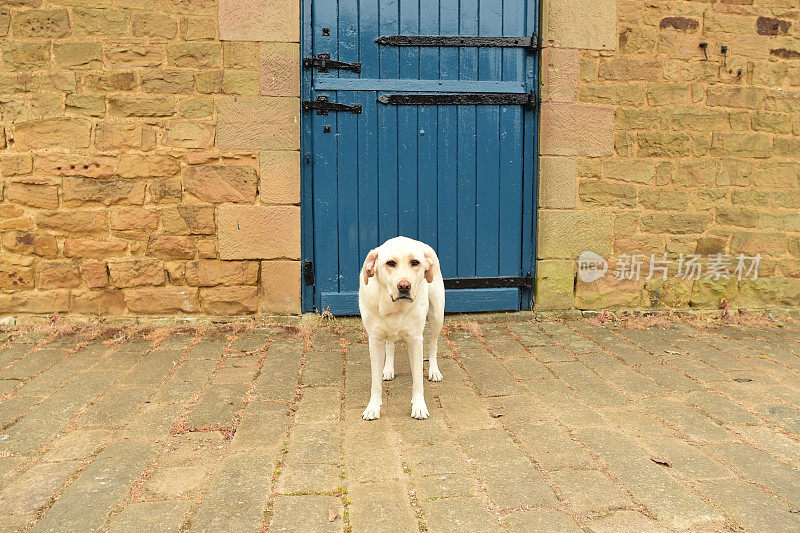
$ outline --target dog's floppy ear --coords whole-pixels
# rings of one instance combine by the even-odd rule
[[[363,280],[365,285],[367,284],[370,277],[374,276],[375,272],[375,265],[378,255],[377,249],[372,249],[369,253],[366,258],[363,265],[362,272]]]
[[[435,259],[430,252],[425,252],[425,259],[426,263],[425,278],[428,283],[432,283],[434,278],[435,270]]]

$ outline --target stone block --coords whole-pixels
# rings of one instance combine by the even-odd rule
[[[299,151],[263,151],[259,153],[260,171],[260,180],[259,193],[262,202],[270,204],[300,204],[300,174],[301,164]]]
[[[239,97],[217,99],[218,124],[217,129],[217,147],[226,150],[299,150],[300,103],[298,98],[278,97]]]
[[[148,93],[157,93],[172,94],[191,93],[194,87],[194,78],[191,71],[183,70],[145,70],[140,73],[141,86],[144,91]]]
[[[177,122],[167,127],[165,140],[167,145],[172,147],[198,149],[201,148],[209,148],[213,145],[214,139],[214,126],[206,123],[188,122]]]
[[[161,235],[151,235],[148,240],[145,255],[149,257],[156,257],[164,259],[192,259],[195,255],[195,246],[192,238],[187,236]]]
[[[550,102],[546,102],[541,105],[540,136],[540,155],[560,155],[565,156],[576,155],[592,157],[598,157],[611,155],[613,151],[613,134],[614,112],[613,108],[605,107]]]
[[[217,68],[221,66],[221,47],[220,43],[208,42],[186,42],[184,43],[174,43],[167,45],[167,54],[170,65],[176,67],[202,69],[213,68]]]
[[[570,157],[548,156],[541,156],[539,162],[539,188],[538,203],[540,208],[572,209],[576,207],[577,194],[576,165],[575,159]]]
[[[218,245],[221,259],[300,259],[300,208],[295,206],[245,206],[223,205],[217,209]]]
[[[46,70],[49,68],[50,56],[50,48],[48,40],[39,42],[6,42],[2,43],[2,52],[3,60],[7,70],[27,72],[33,70]]]
[[[89,120],[81,118],[52,118],[18,123],[14,127],[14,145],[17,150],[36,150],[58,148],[76,149],[89,147],[91,124]]]
[[[262,261],[261,266],[262,312],[276,314],[299,314],[301,309],[301,285],[302,281],[300,261],[274,260],[272,261]]]
[[[65,288],[71,288],[79,286],[81,282],[80,274],[77,265],[71,261],[42,261],[37,264],[36,271],[37,286],[42,289]]]
[[[160,13],[150,13],[144,12],[142,13],[134,13],[133,18],[132,27],[134,36],[139,37],[150,37],[168,39],[173,39],[177,34],[178,26],[176,20],[168,15]]]
[[[218,10],[220,39],[224,41],[260,41],[299,42],[300,17],[299,10],[299,3],[295,0],[220,0]]]
[[[108,223],[107,216],[104,210],[96,210],[76,211],[73,210],[69,211],[43,211],[36,214],[36,221],[39,228],[49,230],[57,234],[77,235],[81,236],[92,235],[100,235],[107,234],[108,230]]]
[[[73,16],[73,32],[77,35],[120,36],[130,33],[130,16],[129,11],[118,9],[96,9],[74,8],[72,12]]]
[[[163,262],[151,260],[131,260],[129,261],[113,261],[108,263],[109,272],[113,285],[119,288],[123,288],[136,287],[150,285],[162,285],[166,280]]]
[[[200,288],[200,297],[203,311],[208,314],[229,316],[231,315],[252,314],[258,312],[259,307],[258,286],[225,286],[223,287]]]
[[[255,169],[247,166],[237,165],[218,165],[216,166],[193,166],[186,169],[184,173],[184,186],[187,192],[202,200],[217,203],[227,202],[244,203],[250,203],[254,201],[256,196],[258,175]]]
[[[256,285],[258,278],[259,266],[258,262],[252,261],[199,260],[186,263],[186,281],[191,286],[197,286],[208,287],[220,285]]]
[[[139,314],[173,314],[181,312],[190,313],[199,311],[200,307],[196,288],[180,287],[153,287],[147,288],[130,289],[124,290],[125,302],[129,311]]]
[[[174,207],[166,207],[162,209],[161,214],[163,229],[166,233],[180,235],[200,234],[207,235],[211,235],[215,232],[214,217],[214,210],[212,206],[202,205],[179,205]]]
[[[536,262],[535,277],[535,306],[537,310],[569,309],[573,307],[575,272],[574,262],[570,260],[540,260]]]
[[[565,0],[556,2],[547,2],[543,3],[542,24],[543,41],[546,45],[561,48],[568,48],[598,50],[615,50],[617,46],[617,4],[616,0],[607,1],[599,3],[588,0]],[[591,17],[587,17],[587,13],[591,13]]]
[[[137,44],[115,44],[106,46],[105,53],[105,62],[107,67],[114,68],[129,68],[152,67],[162,66],[164,59],[164,51],[163,46],[159,45]]]
[[[589,250],[606,257],[610,255],[611,247],[611,232],[612,226],[610,213],[573,210],[563,211],[544,209],[539,211],[539,217],[537,247],[537,258],[542,259],[562,259],[575,260],[581,252]]]
[[[31,10],[15,12],[12,19],[12,27],[15,38],[60,38],[68,36],[71,30],[70,22],[68,13],[66,9],[55,9],[49,10],[33,9]]]

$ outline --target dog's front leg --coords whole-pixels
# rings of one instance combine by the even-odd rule
[[[383,369],[383,380],[388,381],[394,379],[394,366],[395,344],[394,342],[386,341],[385,363]]]
[[[382,403],[382,373],[385,357],[386,344],[385,340],[379,340],[370,335],[369,340],[369,346],[371,370],[371,394],[369,402],[361,417],[366,420],[372,420],[380,417],[380,410]]]
[[[411,417],[418,419],[425,419],[429,417],[429,412],[424,399],[423,380],[423,338],[421,334],[417,337],[411,337],[407,339],[407,343],[410,360],[411,371],[412,375],[412,406]]]

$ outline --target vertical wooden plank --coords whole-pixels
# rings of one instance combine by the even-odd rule
[[[310,157],[313,150],[312,135],[312,118],[304,112],[301,117],[301,255],[303,262],[313,263],[314,254],[314,225],[313,206],[314,202],[312,165]],[[312,53],[311,0],[302,0],[301,7],[301,57],[309,57]],[[312,311],[317,304],[313,285],[309,285],[302,281],[301,288],[302,312]],[[311,69],[302,69],[301,74],[301,99],[311,99]]]
[[[336,0],[315,0],[313,3],[312,13],[313,19],[312,27],[313,41],[313,52],[315,56],[320,53],[326,53],[330,54],[331,58],[338,58],[338,52],[339,27],[338,20],[338,4]],[[337,71],[334,69],[324,73],[314,68],[313,77],[315,79],[337,77]],[[330,28],[330,36],[323,35],[322,27]]]
[[[397,106],[377,105],[378,125],[377,131],[378,137],[379,199],[377,210],[379,221],[379,242],[398,235],[398,164],[398,117]],[[396,35],[399,31],[399,0],[380,0],[379,9],[380,35]],[[399,75],[399,50],[395,47],[382,46],[379,50],[380,70],[380,77],[384,79],[397,79]]]
[[[363,112],[358,117],[357,145],[358,169],[359,251],[358,249],[359,266],[370,250],[380,244],[378,231],[379,219],[377,208],[379,200],[378,133],[378,113],[377,106],[382,106],[376,102],[377,93],[362,91],[357,93],[357,100],[362,106]]]
[[[477,140],[476,209],[476,276],[498,276],[500,195],[499,192],[500,170],[500,149],[499,106],[485,106],[477,106]],[[502,35],[502,0],[481,0],[479,10],[479,35]],[[487,48],[479,49],[478,60],[478,68],[479,80],[499,81],[502,75],[501,54],[500,48]]]
[[[361,78],[379,78],[378,44],[374,42],[380,35],[379,31],[380,29],[378,17],[379,0],[359,0],[358,7],[359,23],[358,27],[359,55],[359,59],[362,63],[361,72]]]
[[[346,112],[333,113],[337,122],[336,137],[338,153],[337,175],[338,223],[338,235],[339,291],[353,291],[358,289],[358,276],[361,265],[359,261],[359,236],[358,157],[358,138],[357,115]],[[338,101],[347,104],[357,103],[356,93],[352,91],[338,91],[337,95]]]
[[[310,111],[312,118],[312,133],[314,145],[313,162],[314,184],[314,216],[316,287],[317,295],[321,292],[338,292],[338,238],[336,229],[338,214],[338,196],[336,176],[337,176],[336,121],[335,116],[327,115],[319,115]],[[332,101],[337,97],[335,92],[318,92],[314,95],[327,95]],[[333,133],[323,133],[324,125],[330,125]]]
[[[337,0],[338,12],[338,60],[348,62],[355,62],[359,60],[359,0]],[[358,78],[360,74],[344,69],[334,69],[340,78]]]
[[[500,211],[499,250],[499,275],[520,275],[522,268],[522,248],[521,244],[523,237],[522,225],[523,193],[523,108],[515,106],[501,106],[500,111],[500,167],[499,186],[501,207]],[[525,35],[525,23],[524,0],[503,0],[503,34],[511,36],[516,35]],[[524,81],[525,50],[507,49],[502,52],[502,80],[507,81]]]
[[[400,234],[416,239],[418,235],[417,202],[418,193],[417,180],[418,148],[417,106],[398,106],[398,229]],[[419,34],[419,0],[400,0],[400,33],[406,35]],[[400,78],[414,80],[419,79],[419,49],[415,47],[400,47]]]
[[[418,238],[438,250],[437,211],[438,196],[437,185],[437,149],[438,145],[437,106],[419,106],[418,113],[418,216],[419,223]],[[420,22],[419,33],[425,35],[435,35],[439,33],[439,3],[435,1],[420,1]],[[439,78],[439,48],[423,47],[419,51],[420,79],[434,80]]]
[[[523,263],[523,272],[528,271],[535,275],[534,269],[535,263],[536,207],[538,136],[538,107],[534,110],[525,109],[523,120],[524,143],[523,156],[523,204],[522,217],[523,236],[521,240]],[[536,89],[538,85],[538,75],[539,67],[538,63],[539,53],[526,56],[525,72],[526,90]],[[538,0],[525,0],[526,28],[526,35],[539,31],[538,24],[539,17]],[[532,301],[532,292],[522,295],[520,303],[523,309],[529,307]]]
[[[457,108],[453,106],[438,106],[437,132],[438,148],[437,160],[438,190],[437,251],[445,278],[457,276],[458,256],[457,211],[458,203],[458,121]],[[459,35],[459,0],[440,0],[440,35]],[[440,79],[456,81],[459,77],[459,51],[455,48],[441,48],[439,52],[440,61]]]
[[[458,179],[457,186],[458,192],[457,219],[458,243],[458,276],[476,276],[476,134],[477,130],[476,117],[476,106],[472,106],[458,106]],[[461,35],[478,35],[478,0],[461,0],[459,31]],[[478,73],[478,52],[476,48],[461,48],[459,52],[459,80],[476,80]]]

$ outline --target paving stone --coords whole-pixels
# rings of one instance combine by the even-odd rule
[[[183,498],[195,498],[200,495],[201,486],[209,472],[209,467],[204,465],[192,465],[190,466],[176,466],[156,469],[146,482],[142,488],[143,495],[148,498],[168,499]]]
[[[538,380],[527,387],[533,395],[550,408],[553,415],[570,427],[601,427],[605,424],[599,413],[585,405],[574,392],[558,380]]]
[[[402,475],[402,470],[396,438],[387,417],[368,422],[361,420],[360,415],[357,411],[346,412],[344,443],[345,470],[347,479],[361,482],[399,479]],[[332,456],[331,460],[336,460],[339,456]]]
[[[488,532],[501,531],[500,525],[487,506],[479,497],[453,497],[439,500],[424,502],[423,507],[428,528],[432,533],[453,531]]]
[[[588,368],[580,362],[565,362],[561,363],[552,363],[547,365],[557,377],[567,382],[569,386],[579,394],[588,405],[595,407],[612,407],[625,405],[629,402],[623,395],[601,379]]]
[[[253,391],[253,398],[258,399],[267,399],[293,401],[295,397],[298,380],[298,374],[302,358],[303,344],[298,341],[275,341],[270,346],[264,359],[261,371]]]
[[[589,352],[600,351],[601,347],[593,341],[585,337],[566,325],[553,322],[544,322],[539,324],[540,329],[557,341],[561,345],[569,351],[576,354]]]
[[[545,365],[532,358],[526,358],[524,359],[509,359],[504,362],[506,367],[516,379],[530,380],[533,379],[548,379],[554,377]]]
[[[183,414],[184,410],[181,405],[173,404],[159,404],[151,403],[144,406],[131,420],[128,424],[125,433],[130,438],[139,440],[143,439],[148,440],[162,440],[171,436],[173,425]]]
[[[732,381],[724,383],[715,383],[713,387],[715,391],[721,392],[726,397],[736,402],[743,403],[747,406],[756,405],[762,403],[765,399],[765,394],[762,384],[754,385],[748,382],[743,383],[741,382]]]
[[[207,532],[232,531],[260,531],[270,490],[270,485],[273,472],[273,464],[271,459],[258,452],[243,452],[233,454],[227,457],[211,481],[211,486],[192,521],[190,531]]]
[[[466,429],[475,429],[486,428],[495,426],[494,419],[491,418],[488,411],[482,401],[471,387],[453,385],[442,389],[440,395],[440,400],[449,420],[456,424],[459,428]]]
[[[418,500],[422,501],[429,500],[431,501],[443,498],[448,498],[462,496],[474,496],[477,492],[476,480],[471,475],[460,473],[449,473],[416,478],[414,481],[414,487]]]
[[[465,431],[459,435],[459,440],[467,456],[473,459],[476,471],[486,489],[489,496],[499,506],[505,508],[515,508],[528,505],[535,506],[556,502],[554,494],[541,475],[533,466],[528,458],[503,430]]]
[[[535,347],[531,349],[531,353],[535,358],[544,363],[571,361],[575,360],[575,356],[560,346],[547,346]]]
[[[675,426],[696,442],[710,442],[732,440],[732,435],[705,415],[676,400],[659,398],[644,400],[642,405],[656,416]]]
[[[234,449],[251,450],[261,449],[274,451],[280,447],[286,438],[288,416],[286,404],[274,402],[254,402],[247,403],[231,444]]]
[[[772,377],[778,380],[783,380],[791,382],[797,380],[797,374],[792,370],[787,368],[772,360],[759,358],[751,358],[746,360],[747,365],[757,371]]]
[[[764,387],[768,393],[796,407],[800,405],[800,391],[792,386],[790,386],[783,384],[771,384]]]
[[[192,359],[219,359],[224,355],[230,342],[225,336],[219,336],[211,337],[203,336],[200,342],[192,346],[188,353],[188,357]]]
[[[151,401],[168,403],[179,402],[185,402],[198,394],[209,381],[217,365],[215,360],[189,360],[179,363],[172,374],[154,396]]]
[[[96,429],[90,430],[76,429],[58,437],[50,442],[50,449],[42,458],[43,461],[57,462],[62,461],[82,460],[96,453],[112,435],[112,431],[103,429]]]
[[[491,354],[481,347],[476,349],[462,345],[459,348],[461,361],[465,370],[473,378],[478,394],[483,397],[501,396],[523,392],[512,376]]]
[[[179,351],[175,350],[160,350],[147,354],[120,379],[119,383],[141,386],[154,386],[160,384],[168,375],[175,365],[179,363],[183,354]]]
[[[296,495],[298,496],[279,496],[275,498],[269,532],[314,533],[333,533],[343,531],[343,507],[339,498],[332,496]],[[331,509],[336,514],[333,521],[328,520]]]
[[[36,402],[35,399],[23,397],[16,397],[1,401],[0,402],[0,429],[4,428],[10,425],[18,419],[34,406]]]
[[[82,408],[119,377],[118,373],[92,371],[81,375],[35,407],[24,417],[5,431],[7,438],[4,442],[4,447],[10,451],[24,453],[38,449],[53,436]]]
[[[747,442],[749,442],[797,468],[800,468],[800,444],[794,440],[781,433],[777,433],[773,428],[764,426],[744,426],[736,428],[736,432],[742,435]]]
[[[122,373],[131,369],[148,351],[136,352],[138,351],[121,351],[118,347],[116,350],[112,350],[95,365],[92,367],[92,371],[99,372],[118,372]]]
[[[81,414],[77,420],[77,424],[82,427],[94,427],[98,426],[111,427],[121,427],[125,421],[135,413],[138,408],[151,395],[151,390],[139,386],[115,384]]]
[[[233,423],[234,417],[241,406],[245,395],[248,389],[247,385],[211,385],[194,406],[187,418],[187,423],[190,428],[215,428],[230,427]]]
[[[154,350],[180,350],[182,351],[187,349],[195,337],[195,333],[171,333],[170,335],[163,339],[159,345]]]
[[[702,361],[721,371],[726,372],[740,370],[746,370],[747,366],[742,362],[724,353],[718,349],[703,342],[703,337],[698,337],[699,340],[691,339],[687,339],[676,342],[676,346],[680,349],[698,358]]]
[[[709,445],[706,447],[710,452],[736,471],[747,478],[762,484],[776,494],[794,502],[800,502],[800,476],[798,470],[781,462],[765,453],[749,445],[738,443],[721,443]]]
[[[439,409],[432,404],[427,405],[431,411],[431,417],[424,420],[416,420],[404,415],[399,419],[393,419],[401,441],[407,444],[413,445],[418,444],[440,444],[448,442],[452,440],[452,430],[446,425],[445,420],[444,409]]]
[[[726,381],[730,379],[728,375],[715,369],[709,365],[689,355],[669,355],[662,358],[668,365],[677,369],[691,378],[702,383],[711,383],[715,382]]]
[[[4,531],[12,532],[16,533],[28,530],[30,526],[38,517],[36,513],[30,513],[23,515],[16,515],[0,514],[0,525],[1,523]]]
[[[409,467],[413,476],[422,476],[453,473],[456,472],[465,472],[465,465],[464,458],[461,451],[454,446],[444,445],[421,445],[423,446],[405,447],[402,453],[403,460]]]
[[[134,533],[142,531],[179,532],[192,503],[188,501],[172,501],[152,501],[129,504],[113,519],[107,531],[111,533]]]
[[[15,395],[27,397],[41,397],[50,395],[62,386],[76,377],[76,375],[90,367],[109,351],[109,347],[102,346],[90,346],[70,355],[66,360],[42,372],[19,388]]]
[[[639,438],[672,436],[673,430],[654,417],[652,413],[647,412],[636,407],[627,407],[614,410],[607,410],[602,413],[603,418],[622,432]]]
[[[304,392],[295,415],[295,422],[298,424],[313,424],[329,422],[334,422],[339,419],[341,402],[339,389],[332,387],[319,387],[317,388],[306,388]]]
[[[791,507],[752,484],[738,480],[707,481],[697,485],[699,491],[706,495],[713,504],[721,509],[737,523],[747,531],[756,533],[761,532],[765,533],[792,532],[800,531],[800,517],[796,514],[796,509]]]
[[[18,341],[14,344],[6,347],[0,351],[0,369],[5,368],[12,364],[15,361],[21,358],[30,351],[36,347],[30,344],[25,344]]]
[[[120,442],[107,446],[64,491],[61,496],[35,525],[31,531],[36,532],[86,531],[95,530],[102,526],[112,509],[126,497],[132,485],[142,474],[156,450],[156,446],[150,443],[132,442]]]
[[[667,352],[676,350],[675,346],[659,337],[658,334],[663,334],[662,330],[655,332],[648,330],[622,329],[617,331],[622,337],[626,338],[643,349],[659,357],[665,355]]]
[[[4,396],[19,386],[21,382],[18,380],[12,380],[0,379],[0,396]]]
[[[299,493],[327,493],[335,492],[343,483],[341,476],[341,469],[337,466],[329,464],[319,464],[299,463],[285,466],[278,479],[277,488],[278,493],[284,494]]]
[[[528,395],[517,395],[511,396],[492,398],[487,401],[486,405],[493,418],[501,418],[500,423],[514,431],[518,428],[530,425],[542,423],[553,423],[553,418],[549,413],[547,407],[540,401]]]
[[[506,325],[511,332],[518,337],[523,345],[528,346],[542,346],[555,344],[553,340],[538,329],[534,323],[530,322],[509,322]]]
[[[556,484],[562,495],[573,511],[579,514],[584,514],[625,507],[632,505],[632,501],[619,486],[615,485],[607,476],[598,471],[592,470],[565,470],[551,473],[550,478],[552,482]]]
[[[598,429],[599,430],[577,430],[577,436],[597,453],[603,462],[608,464],[613,473],[632,494],[637,500],[646,505],[658,521],[670,527],[681,529],[702,525],[723,520],[723,516],[703,502],[700,497],[692,493],[683,485],[670,476],[663,467],[650,460],[647,452],[626,440],[622,435],[614,431]]]
[[[240,385],[244,384],[249,385],[253,380],[259,369],[260,363],[259,356],[230,356],[223,359],[220,367],[214,373],[211,380],[213,385]]]
[[[333,424],[321,424],[313,426],[307,425],[294,427],[290,435],[288,445],[288,452],[285,458],[285,464],[300,463],[338,463],[341,456],[341,439],[338,427]]]
[[[303,370],[302,382],[304,386],[339,385],[342,380],[342,355],[339,350],[322,352],[318,351],[309,352]]]
[[[614,384],[628,396],[637,399],[666,394],[666,390],[655,382],[641,375],[614,357],[604,353],[581,354],[578,359],[602,378]]]
[[[729,478],[734,476],[732,471],[713,459],[699,446],[693,446],[677,438],[666,437],[658,437],[644,441],[646,445],[652,450],[655,457],[664,458],[671,462],[673,470],[690,479],[714,479]]]
[[[67,352],[60,350],[36,350],[16,362],[11,366],[0,372],[0,379],[9,379],[23,381],[27,381],[39,373],[64,360],[68,356]]]
[[[760,354],[759,353],[730,339],[713,334],[703,336],[703,340],[715,347],[727,355],[734,357],[759,358]]]
[[[396,482],[378,482],[378,483],[350,485],[348,494],[351,500],[349,508],[351,523],[353,532],[398,531],[414,531],[418,530],[417,522],[409,500],[408,490],[404,483]]]
[[[48,504],[69,478],[78,470],[81,465],[80,461],[68,461],[59,463],[38,463],[15,477],[10,483],[4,484],[0,492],[0,514],[10,514],[21,515],[37,511]]]
[[[762,423],[760,419],[754,415],[737,406],[728,400],[721,396],[707,391],[691,393],[687,399],[687,403],[693,406],[708,416],[718,421],[718,423],[725,425],[759,425]]]
[[[263,332],[242,333],[230,343],[229,349],[234,353],[256,353],[263,350],[269,340],[269,332]]]
[[[539,510],[521,511],[517,511],[504,516],[504,519],[507,525],[505,531],[517,533],[542,532],[577,533],[582,533],[582,529],[568,516],[562,513],[552,509],[537,509]]]
[[[596,465],[596,461],[575,441],[564,430],[553,424],[543,425],[527,425],[514,428],[515,435],[525,449],[542,469],[548,471],[569,468],[589,468]]]
[[[684,393],[703,390],[703,387],[695,382],[679,371],[663,364],[645,364],[638,367],[637,371],[653,380],[670,391],[678,393]]]
[[[513,338],[504,328],[499,325],[493,324],[482,325],[483,335],[487,345],[495,356],[502,359],[529,358],[531,355],[520,342]]]
[[[593,533],[669,533],[670,530],[661,526],[654,520],[637,511],[619,510],[611,514],[591,519],[585,523],[586,531]]]

